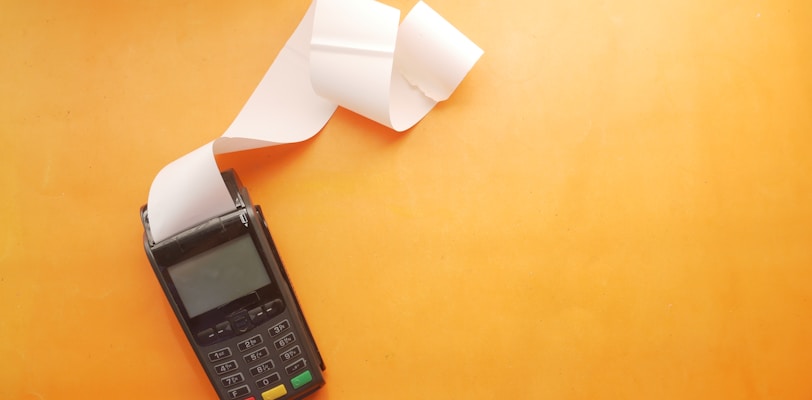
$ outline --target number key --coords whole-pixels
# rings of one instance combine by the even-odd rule
[[[237,361],[233,360],[232,360],[225,363],[222,363],[214,366],[214,369],[217,375],[221,375],[227,372],[237,369],[238,367]]]
[[[210,361],[214,362],[231,356],[232,354],[231,349],[229,348],[221,348],[223,349],[216,350],[207,354]]]
[[[244,377],[242,373],[238,373],[233,375],[222,378],[221,377],[221,381],[224,387],[229,387],[244,381]]]
[[[299,346],[298,345],[280,354],[280,358],[282,362],[286,362],[291,360],[295,358],[297,356],[301,354],[301,350]]]
[[[256,351],[245,355],[244,358],[245,362],[250,364],[268,356],[269,354],[267,347],[264,347]]]
[[[256,335],[252,337],[242,341],[238,343],[238,346],[239,350],[243,352],[249,349],[254,347],[259,344],[261,344],[263,340],[261,335]]]
[[[269,333],[271,337],[277,336],[278,335],[286,330],[290,328],[290,322],[286,319],[282,321],[273,326],[274,327],[269,328]]]
[[[278,373],[274,373],[266,377],[256,381],[257,388],[261,390],[280,380],[280,376]]]
[[[295,337],[293,332],[292,332],[281,338],[274,341],[274,345],[276,349],[281,349],[294,342],[295,341]]]
[[[274,366],[272,361],[268,361],[266,362],[258,365],[249,369],[252,376],[256,376],[268,372],[272,370]]]

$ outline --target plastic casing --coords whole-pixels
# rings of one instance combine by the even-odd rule
[[[235,202],[235,210],[224,215],[213,218],[159,243],[153,243],[149,230],[148,205],[141,207],[141,218],[145,229],[144,245],[147,256],[166,296],[191,346],[219,397],[227,400],[262,399],[262,392],[284,383],[287,393],[279,399],[302,399],[324,385],[323,371],[325,366],[298,302],[259,206],[254,207],[246,190],[232,169],[221,174]],[[235,331],[233,337],[222,339],[212,344],[202,344],[197,336],[198,332],[193,332],[188,318],[166,270],[175,263],[166,265],[160,260],[168,258],[180,261],[197,253],[185,254],[188,247],[182,243],[195,243],[199,254],[200,247],[216,248],[216,246],[241,235],[223,238],[223,227],[236,224],[244,225],[247,217],[247,226],[244,234],[251,235],[273,284],[277,286],[279,299],[285,304],[281,312],[243,332]],[[278,350],[274,346],[274,338],[269,337],[269,329],[287,319],[291,326],[285,330],[283,337],[292,332],[296,340],[288,348],[300,347],[301,353],[291,360],[305,359],[304,370],[310,370],[312,381],[294,390],[285,368],[288,362],[280,360],[280,354],[286,351],[288,347]],[[241,352],[237,344],[258,334],[262,334],[263,342],[251,349],[269,348],[269,356],[255,362],[244,362],[243,357],[252,351]],[[268,372],[278,373],[280,379],[269,386],[259,389],[255,379],[268,375],[264,373],[254,376],[248,371],[254,366],[263,364],[272,359],[274,369]],[[239,367],[222,374],[215,373],[214,366],[230,360],[238,360]],[[233,356],[213,361],[209,359],[210,352],[229,347]],[[221,379],[242,372],[244,380],[225,388]],[[233,396],[229,392],[247,385],[250,390],[248,394]],[[238,314],[244,316],[252,305],[248,305]]]

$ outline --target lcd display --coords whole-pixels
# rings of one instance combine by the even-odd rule
[[[270,283],[270,278],[250,236],[244,235],[181,262],[167,269],[190,319],[191,318],[248,294]]]

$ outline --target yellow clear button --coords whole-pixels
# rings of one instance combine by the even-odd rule
[[[275,400],[287,394],[287,391],[283,383],[269,390],[262,393],[263,400]]]

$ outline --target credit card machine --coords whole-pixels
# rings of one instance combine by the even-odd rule
[[[220,399],[241,400],[300,399],[314,392],[324,384],[324,363],[302,313],[259,206],[255,207],[233,171],[226,171],[222,175],[235,204],[233,211],[211,219],[157,243],[151,239],[147,204],[141,208],[141,218],[145,229],[144,244],[147,256],[170,304],[188,340]]]

